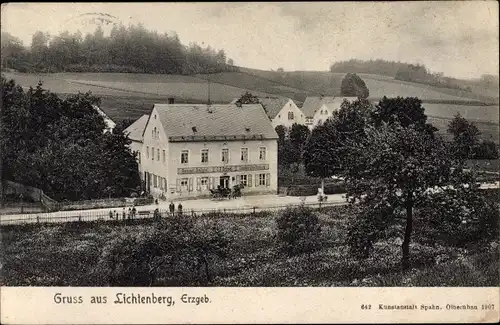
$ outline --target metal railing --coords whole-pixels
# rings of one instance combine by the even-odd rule
[[[152,219],[154,216],[154,209],[150,210],[139,210],[133,216],[129,214],[127,209],[124,216],[122,211],[109,215],[112,210],[100,211],[62,211],[50,213],[30,214],[14,216],[11,219],[8,215],[0,216],[0,225],[6,225],[44,223],[84,222],[93,221],[114,221],[121,220],[125,221],[133,219]],[[221,213],[234,215],[243,214],[256,214],[264,212],[273,213],[284,209],[288,207],[296,207],[302,205],[315,209],[341,205],[347,204],[343,202],[316,202],[314,203],[299,203],[283,205],[257,206],[233,208],[218,208],[196,209],[187,209],[182,211],[182,215],[189,215],[197,217],[204,215]],[[172,214],[166,209],[157,210],[163,218]],[[180,214],[176,208],[175,214]]]

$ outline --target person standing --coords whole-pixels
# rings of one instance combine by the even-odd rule
[[[175,211],[175,204],[171,201],[170,205],[169,206],[169,210],[171,215],[173,216]]]
[[[179,203],[178,207],[179,215],[182,215],[182,211],[183,207],[181,203]]]
[[[125,206],[122,211],[122,220],[125,220],[126,216],[126,211]]]
[[[134,205],[131,212],[132,212],[132,219],[135,218],[136,213],[136,209]]]

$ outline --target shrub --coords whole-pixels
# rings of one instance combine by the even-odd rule
[[[453,190],[446,190],[441,192],[428,196],[418,209],[415,227],[417,231],[416,238],[423,242],[438,242],[456,246],[463,246],[471,243],[484,242],[488,242],[497,237],[499,232],[498,221],[499,216],[498,203],[491,201],[483,195],[483,191],[476,191],[472,190],[462,194]]]
[[[149,286],[156,285],[160,277],[173,279],[173,285],[191,284],[198,279],[198,282],[210,283],[212,279],[210,267],[210,258],[214,256],[225,257],[229,249],[230,240],[216,221],[205,219],[197,220],[191,217],[178,215],[159,220],[156,224],[143,228],[139,231],[115,232],[109,236],[113,239],[104,248],[94,273],[103,285],[118,286]]]
[[[320,243],[321,226],[319,222],[319,218],[312,212],[312,210],[304,206],[300,206],[295,208],[288,208],[283,211],[276,220],[278,229],[277,236],[277,244],[280,251],[290,256],[291,256],[303,253],[311,253],[319,249]]]

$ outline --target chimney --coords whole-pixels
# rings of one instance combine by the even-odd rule
[[[168,104],[174,104],[175,100],[174,101],[174,97],[169,97],[168,100]]]

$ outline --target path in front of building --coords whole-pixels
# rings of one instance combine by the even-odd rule
[[[178,201],[174,201],[176,211],[180,202],[182,204],[184,213],[188,213],[192,210],[199,212],[204,209],[206,213],[211,210],[236,209],[248,209],[248,213],[253,206],[258,209],[271,208],[279,206],[283,207],[287,205],[299,205],[303,199],[305,204],[318,204],[318,199],[316,195],[304,197],[269,195],[256,195],[254,196],[248,196],[235,199],[214,200],[208,199],[199,199]],[[76,216],[77,221],[78,215],[85,216],[109,216],[109,211],[114,211],[118,212],[121,218],[123,207],[110,208],[62,211],[47,213],[4,215],[0,215],[0,223],[7,224],[22,223],[23,219],[31,220],[36,219],[37,215],[43,218],[50,218],[52,222],[66,222],[68,216]],[[145,211],[151,212],[158,207],[162,211],[168,211],[169,201],[160,201],[158,205],[154,204],[150,205],[136,207],[138,212]],[[327,203],[346,203],[345,194],[332,194],[328,196]],[[480,186],[484,189],[498,189],[500,185],[499,181],[492,183],[485,183]],[[128,205],[126,209],[128,212]],[[61,220],[54,220],[60,218]]]
[[[250,209],[254,207],[261,208],[291,205],[298,205],[303,201],[307,204],[318,204],[318,199],[317,195],[304,197],[290,196],[266,195],[253,195],[234,199],[213,200],[211,199],[198,199],[178,201],[174,201],[176,211],[180,202],[182,204],[184,212],[188,213],[192,210],[197,211],[205,210],[208,211],[217,209],[221,210],[226,209]],[[21,220],[27,218],[36,218],[36,214],[42,218],[61,218],[61,222],[66,216],[89,215],[101,215],[105,216],[109,215],[109,211],[115,211],[119,213],[121,218],[123,207],[109,208],[60,211],[48,213],[26,214],[0,215],[0,221]],[[161,211],[168,210],[170,201],[159,201],[158,205],[155,204],[142,206],[136,206],[137,212],[146,211],[152,211],[157,208]],[[328,196],[328,203],[346,203],[345,194],[333,194]],[[128,205],[126,209],[128,212]]]

